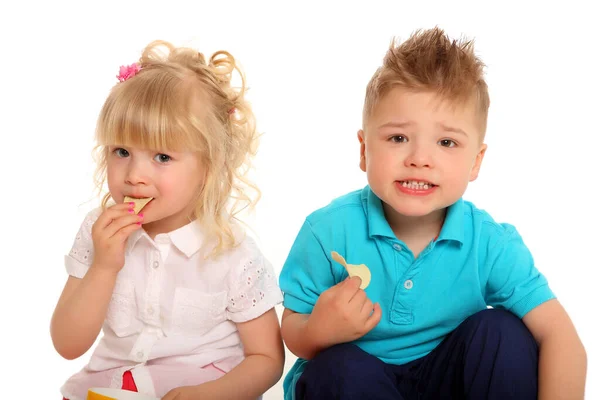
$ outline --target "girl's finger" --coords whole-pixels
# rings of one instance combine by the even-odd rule
[[[111,223],[105,228],[103,236],[110,238],[114,236],[118,231],[127,226],[134,224],[134,225],[141,224],[143,220],[143,214],[134,214],[128,213],[119,217],[120,218],[113,219]]]
[[[130,224],[123,227],[116,232],[112,237],[117,239],[122,242],[125,242],[133,232],[141,228],[141,222],[135,222],[137,223]]]
[[[127,202],[122,204],[118,204],[106,209],[99,217],[94,226],[102,230],[106,228],[113,220],[119,217],[129,214],[133,214],[133,206]]]

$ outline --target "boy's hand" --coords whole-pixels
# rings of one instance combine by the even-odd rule
[[[117,273],[121,270],[124,264],[124,257],[125,245],[130,234],[141,227],[143,216],[134,214],[132,203],[124,203],[115,205],[105,210],[98,218],[92,228],[92,236],[94,247],[94,256],[93,265],[94,267]]]
[[[365,291],[359,288],[361,281],[357,276],[345,280],[325,291],[320,295],[307,322],[307,330],[312,340],[316,342],[319,347],[326,348],[336,344],[350,342],[363,336],[373,329],[380,321],[382,313],[379,304],[374,305],[367,297]]]

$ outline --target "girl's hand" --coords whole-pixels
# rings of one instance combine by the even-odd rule
[[[94,268],[101,268],[105,270],[117,273],[121,270],[124,264],[124,259],[125,245],[130,234],[141,228],[143,218],[142,214],[136,215],[133,210],[133,203],[124,203],[111,206],[102,213],[92,227],[92,236],[95,253],[93,263]]]
[[[183,387],[175,388],[168,392],[161,400],[200,400],[199,394],[197,390],[198,387],[190,386],[185,386]]]

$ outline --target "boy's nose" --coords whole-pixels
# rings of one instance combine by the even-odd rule
[[[426,148],[420,147],[414,147],[408,155],[405,160],[405,166],[409,167],[424,168],[431,168],[432,165],[431,154]]]

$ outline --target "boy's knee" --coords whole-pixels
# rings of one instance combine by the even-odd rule
[[[465,380],[470,385],[467,391],[477,398],[477,393],[482,395],[492,390],[500,398],[515,398],[524,399],[535,398],[537,392],[538,350],[537,344],[525,324],[515,315],[507,311],[494,309],[478,312],[464,321],[467,334],[465,338],[467,343],[464,368]]]
[[[350,385],[354,382],[363,384],[372,378],[381,379],[380,375],[385,373],[385,364],[376,357],[367,353],[355,345],[349,344],[340,344],[322,351],[312,360],[307,364],[303,376],[304,378],[320,380],[324,378],[332,384],[338,384],[342,382],[346,385]]]
[[[338,375],[346,377],[350,377],[354,374],[360,374],[362,366],[373,363],[372,356],[365,352],[355,345],[345,343],[336,345],[322,351],[313,358],[307,365],[306,369],[320,370],[330,375]]]
[[[485,345],[485,348],[490,351],[497,351],[498,350],[507,355],[514,352],[518,359],[523,357],[525,351],[532,358],[537,359],[537,354],[538,348],[534,338],[523,322],[516,316],[508,311],[495,309],[490,309],[476,313],[465,321],[467,327],[472,333],[472,337],[478,339],[475,341]]]
[[[304,371],[296,384],[295,393],[297,399],[343,399],[360,400],[372,398],[373,393],[387,393],[387,398],[400,398],[396,388],[396,379],[393,373],[388,370],[386,364],[376,357],[369,354],[354,345],[348,344],[339,344],[321,352],[313,359],[307,363]]]
[[[521,338],[525,340],[533,339],[532,335],[521,319],[508,311],[497,309],[488,309],[475,314],[465,321],[466,322],[486,331],[491,331],[500,333],[504,337]]]

